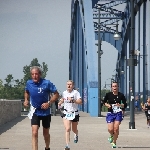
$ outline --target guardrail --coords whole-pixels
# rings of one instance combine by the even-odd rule
[[[0,119],[0,125],[4,124],[20,116],[21,116],[21,100],[12,100],[0,99],[0,116],[1,114]]]

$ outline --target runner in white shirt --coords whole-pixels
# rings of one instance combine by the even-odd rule
[[[63,92],[62,98],[59,102],[58,104],[59,108],[64,102],[64,109],[63,114],[62,116],[66,132],[65,134],[66,140],[66,146],[64,150],[70,150],[69,146],[70,138],[71,124],[72,126],[72,130],[74,133],[74,143],[77,143],[78,141],[78,131],[77,127],[79,120],[78,104],[82,104],[82,100],[80,94],[77,90],[74,90],[74,82],[72,80],[68,80],[70,81],[67,81],[67,90]]]

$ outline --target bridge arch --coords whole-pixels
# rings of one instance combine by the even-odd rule
[[[98,2],[98,0],[72,0],[71,13],[71,24],[70,37],[69,60],[69,78],[74,80],[76,85],[79,89],[79,90],[82,95],[84,101],[80,109],[91,114],[91,116],[97,116],[98,112],[98,84],[97,82],[98,78],[97,67],[98,69],[97,55],[95,52],[95,40],[97,40],[97,34],[94,29],[93,20],[93,8]],[[113,32],[101,32],[101,37],[103,33],[103,40],[113,45],[118,51],[118,55],[116,63],[116,74],[119,80],[120,87],[120,91],[121,91],[127,94],[128,90],[127,83],[129,79],[127,77],[127,63],[127,58],[129,57],[127,53],[130,49],[127,43],[131,44],[130,35],[131,37],[130,28],[131,21],[130,6],[130,1],[128,0],[126,2],[126,7],[124,11],[125,16],[122,22],[121,35],[121,40],[117,41],[113,40]],[[135,0],[135,17],[140,9],[139,9],[143,4],[143,14],[145,13],[147,0]],[[146,39],[144,36],[146,35],[145,24],[144,22],[143,27],[143,43],[146,43]],[[124,69],[125,74],[120,74],[120,69]],[[146,54],[145,50],[146,48],[144,45],[143,50],[143,54]],[[143,75],[146,71],[146,69],[143,65]],[[143,84],[144,88],[144,83],[146,83],[146,79],[144,77]],[[113,3],[119,3],[117,0]],[[144,64],[146,59],[143,59]],[[146,18],[144,20],[146,23]]]

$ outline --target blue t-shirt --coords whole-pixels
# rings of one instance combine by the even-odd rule
[[[40,81],[36,83],[37,82],[33,82],[33,80],[28,80],[26,84],[25,90],[28,92],[29,92],[30,96],[30,104],[34,107],[36,108],[35,113],[38,116],[46,116],[50,114],[51,112],[50,113],[50,108],[49,108],[45,110],[46,109],[41,109],[41,105],[44,103],[48,102],[50,99],[50,93],[53,93],[57,91],[57,90],[54,84],[49,81],[50,80],[40,79]]]

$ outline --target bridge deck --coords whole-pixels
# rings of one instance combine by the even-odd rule
[[[83,114],[85,113],[81,113],[80,121],[79,126],[79,142],[76,144],[73,143],[73,134],[71,134],[71,141],[70,146],[72,150],[107,150],[112,149],[110,144],[108,143],[107,139],[109,135],[107,132],[107,126],[105,121],[105,117],[99,118],[95,117],[88,117],[90,116]],[[6,149],[13,150],[31,150],[31,133],[30,120],[25,116],[21,116],[10,122],[0,127],[0,150]],[[120,127],[120,133],[119,138],[117,144],[118,147],[123,148],[127,150],[146,150],[150,149],[150,144],[149,139],[150,132],[146,125],[146,119],[143,112],[135,115],[136,119],[136,126],[137,130],[128,130],[129,122],[129,116],[127,115],[122,123]],[[62,121],[62,119],[58,116],[52,116],[51,131],[51,150],[63,150],[65,145],[64,134],[64,127]],[[40,128],[39,131],[39,150],[44,150],[44,141],[42,135],[42,128]],[[101,114],[105,115],[104,113]]]

